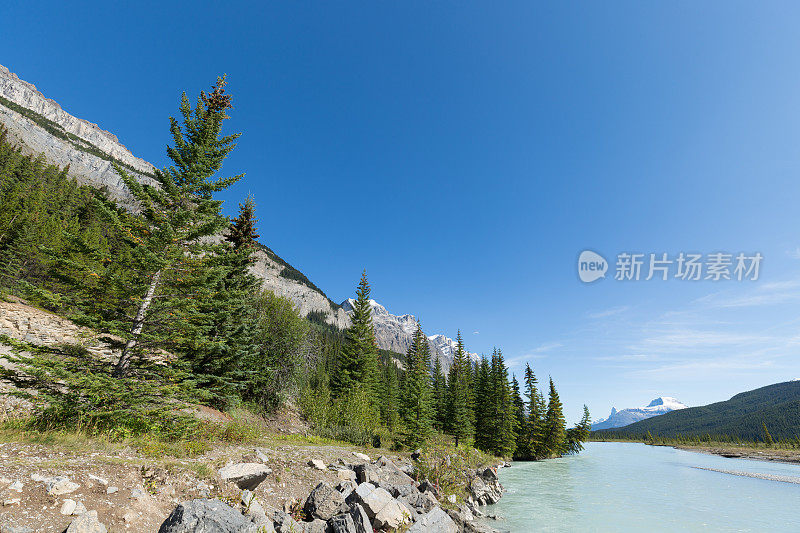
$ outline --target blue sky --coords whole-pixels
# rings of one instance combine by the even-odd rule
[[[183,90],[193,95],[227,72],[235,107],[229,127],[244,134],[224,170],[248,176],[224,195],[228,213],[251,191],[258,202],[262,240],[338,301],[352,295],[362,267],[368,269],[374,297],[396,314],[414,313],[430,333],[464,331],[469,349],[482,353],[500,346],[516,372],[529,360],[541,378],[554,376],[570,418],[577,418],[585,401],[597,418],[616,408],[644,405],[657,395],[672,395],[692,406],[725,399],[738,392],[797,377],[800,348],[800,178],[800,6],[787,2],[554,3],[512,2],[243,2],[178,4],[169,2],[108,3],[6,2],[0,22],[0,61],[74,114],[113,132],[137,155],[163,166],[169,122]],[[596,250],[612,262],[619,252],[760,252],[764,257],[758,282],[658,281],[580,283],[576,273],[577,255],[584,249]]]

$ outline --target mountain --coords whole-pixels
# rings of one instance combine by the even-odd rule
[[[47,98],[31,84],[19,78],[7,68],[0,64],[0,121],[8,130],[10,136],[26,154],[43,154],[48,162],[63,167],[69,166],[69,174],[79,182],[102,190],[124,208],[136,210],[129,195],[111,163],[117,162],[143,183],[149,182],[154,170],[153,165],[135,155],[113,134],[88,121],[72,116],[53,100]],[[260,245],[252,272],[262,280],[264,287],[293,301],[302,316],[314,315],[329,324],[343,329],[349,325],[349,316],[304,275],[266,246]]]
[[[767,426],[769,432],[774,439],[794,439],[800,436],[800,381],[791,381],[771,385],[738,394],[728,400],[698,407],[688,408],[670,412],[658,417],[640,421],[622,428],[600,431],[598,435],[637,437],[643,437],[649,431],[653,436],[674,437],[679,435],[688,436],[726,436],[739,438],[743,440],[759,440],[763,438],[763,423]]]
[[[629,408],[618,411],[612,407],[611,413],[608,418],[599,420],[592,424],[592,429],[597,430],[623,427],[636,422],[658,416],[676,410],[686,409],[688,407],[672,397],[660,397],[653,400],[645,408]]]
[[[380,348],[402,354],[406,353],[413,341],[413,335],[417,327],[417,318],[411,314],[395,315],[388,312],[386,308],[375,300],[370,300],[373,322],[377,343]],[[456,344],[454,340],[441,334],[428,335],[432,363],[435,357],[439,359],[446,374],[453,361]],[[341,303],[341,308],[349,315],[353,310],[354,299],[350,298]],[[477,359],[477,354],[469,354],[472,358]]]

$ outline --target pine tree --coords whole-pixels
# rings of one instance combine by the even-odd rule
[[[244,247],[251,247],[255,245],[259,236],[256,230],[257,219],[255,217],[255,202],[252,196],[248,195],[244,204],[239,203],[239,214],[231,221],[232,223],[228,233],[225,238],[229,242],[237,249]]]
[[[475,447],[485,451],[490,449],[491,445],[492,419],[491,412],[490,366],[488,360],[484,354],[480,362],[475,368],[474,393],[474,404],[473,402],[475,425]]]
[[[419,446],[427,440],[432,433],[435,414],[434,410],[430,376],[430,354],[427,338],[418,323],[412,344],[407,353],[406,370],[404,384],[401,414],[404,425],[404,439],[407,445],[413,447]]]
[[[397,428],[399,419],[399,406],[400,396],[398,370],[394,363],[390,361],[384,366],[382,383],[381,404],[381,419],[383,424],[393,433]]]
[[[575,426],[567,430],[566,435],[566,453],[572,454],[576,454],[583,450],[583,443],[588,439],[591,429],[591,419],[588,407],[584,404],[583,411],[583,415],[579,423]],[[652,440],[652,436],[650,436],[648,431],[648,435]]]
[[[765,441],[766,446],[770,447],[772,446],[774,442],[772,437],[767,428],[766,423],[762,421],[763,437],[764,443]]]
[[[513,399],[508,379],[508,372],[501,350],[495,350],[493,355],[490,374],[491,428],[489,439],[489,451],[498,456],[507,457],[512,455],[516,447],[516,433],[515,428],[516,422]]]
[[[457,334],[456,347],[454,358],[449,374],[447,385],[447,422],[445,426],[448,432],[455,437],[455,444],[467,443],[474,437],[475,425],[475,415],[472,403],[472,364],[465,351],[460,329]]]
[[[542,394],[538,389],[538,381],[534,373],[529,364],[527,363],[524,375],[525,387],[525,395],[528,399],[528,415],[527,424],[524,430],[528,444],[529,458],[534,459],[542,455],[544,435],[544,420],[546,409],[545,402]]]
[[[528,419],[524,401],[521,395],[519,383],[514,375],[512,381],[512,398],[514,406],[516,424],[515,426],[517,434],[516,447],[514,454],[514,459],[525,459],[531,457],[530,443],[527,432]]]
[[[375,338],[370,300],[371,290],[364,270],[356,292],[356,299],[353,305],[353,312],[351,318],[351,325],[346,332],[346,343],[339,360],[331,385],[332,391],[335,397],[341,397],[347,394],[357,384],[364,387],[374,399],[375,374],[377,370],[377,346]]]
[[[563,408],[554,384],[552,378],[550,378],[550,387],[548,405],[544,423],[544,437],[542,446],[545,457],[557,457],[565,452],[565,430],[566,424],[563,413]]]
[[[435,415],[434,422],[435,428],[439,431],[443,430],[447,421],[447,382],[443,372],[440,359],[436,356],[432,373],[432,388],[434,401]]]
[[[174,330],[175,323],[184,320],[197,311],[193,297],[198,283],[202,284],[215,276],[205,276],[215,245],[204,243],[203,239],[218,232],[229,223],[220,212],[221,202],[212,198],[213,194],[225,189],[240,179],[242,175],[223,178],[214,178],[225,158],[234,147],[239,134],[220,136],[227,109],[231,108],[231,97],[225,94],[225,78],[220,77],[209,95],[202,91],[193,109],[184,93],[180,107],[183,124],[171,117],[170,126],[174,145],[167,148],[167,153],[174,165],[155,172],[156,187],[141,183],[115,162],[114,167],[138,205],[140,217],[125,217],[105,204],[97,204],[115,229],[133,249],[130,265],[125,265],[138,273],[140,282],[129,286],[130,297],[137,301],[134,315],[105,325],[123,335],[125,343],[114,371],[116,377],[125,376],[136,353],[154,338],[150,327],[159,321],[165,335]],[[200,332],[190,330],[185,333],[190,337]],[[119,328],[120,322],[129,324],[124,328]]]

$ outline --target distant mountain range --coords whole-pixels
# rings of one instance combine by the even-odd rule
[[[726,436],[739,438],[743,440],[759,440],[763,438],[763,424],[774,439],[795,439],[800,437],[800,381],[791,381],[771,385],[738,394],[728,400],[698,407],[693,407],[669,412],[660,416],[639,421],[621,428],[601,429],[596,436],[644,437],[649,431],[653,436],[674,437],[679,435],[688,436]]]
[[[599,420],[592,424],[592,429],[595,430],[624,427],[636,422],[661,415],[674,410],[678,410],[687,408],[687,406],[676,399],[671,397],[660,397],[653,400],[646,407],[640,408],[628,408],[618,411],[612,407],[611,413],[608,418]]]

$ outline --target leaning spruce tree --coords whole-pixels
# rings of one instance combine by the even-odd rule
[[[215,177],[240,134],[221,136],[222,125],[231,106],[231,97],[225,93],[225,76],[219,78],[209,95],[202,91],[193,110],[184,92],[180,106],[182,124],[170,117],[170,129],[174,145],[167,148],[167,153],[173,164],[165,169],[155,171],[155,185],[141,183],[118,165],[114,167],[138,205],[141,217],[127,218],[101,204],[112,225],[128,242],[132,248],[131,268],[135,269],[141,282],[130,287],[130,298],[136,302],[133,314],[118,322],[116,328],[125,341],[113,374],[119,378],[125,375],[152,322],[163,320],[162,324],[169,330],[169,317],[180,319],[181,315],[191,313],[191,294],[179,294],[183,304],[174,300],[170,306],[157,304],[168,299],[161,289],[169,282],[180,286],[197,266],[198,258],[204,256],[204,238],[217,234],[230,223],[220,212],[221,201],[213,200],[213,194],[227,188],[243,176]],[[192,287],[183,286],[190,292]]]

